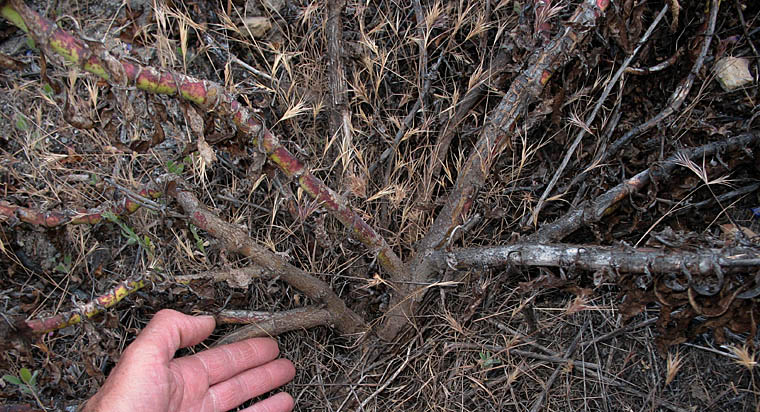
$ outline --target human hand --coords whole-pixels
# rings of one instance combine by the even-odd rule
[[[120,360],[98,392],[84,405],[83,412],[108,412],[145,411],[156,412],[193,411],[206,412],[227,411],[254,397],[258,396],[283,385],[294,378],[295,370],[293,364],[287,359],[275,359],[280,352],[274,339],[255,338],[210,349],[190,356],[174,359],[175,350],[197,344],[209,336],[216,324],[212,316],[196,317],[185,315],[173,310],[160,310],[124,352]],[[289,394],[281,392],[253,405],[244,411],[286,412],[292,410],[295,403]]]

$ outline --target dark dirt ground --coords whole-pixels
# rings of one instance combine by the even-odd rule
[[[357,211],[406,263],[444,205],[482,129],[534,52],[563,30],[580,1],[553,1],[549,10],[530,0],[411,2],[345,2],[274,0],[92,2],[81,0],[29,4],[77,35],[137,61],[218,82],[239,95],[238,102],[254,109],[281,141]],[[672,288],[666,281],[684,273],[629,274],[610,268],[589,271],[567,261],[557,266],[474,267],[437,274],[416,310],[414,325],[389,343],[343,335],[326,325],[277,335],[283,355],[298,365],[296,379],[285,388],[296,398],[296,410],[523,411],[760,411],[760,383],[754,375],[760,342],[757,332],[759,264],[728,272],[716,296]],[[67,211],[113,204],[170,176],[185,182],[199,199],[224,220],[239,226],[260,244],[325,282],[375,330],[380,328],[396,286],[373,254],[325,208],[258,152],[260,148],[223,118],[172,98],[113,86],[50,55],[43,65],[40,50],[17,28],[0,22],[0,52],[11,59],[0,72],[0,202],[42,211]],[[760,7],[754,2],[722,0],[715,22],[715,35],[682,105],[602,161],[594,160],[629,131],[672,106],[672,97],[697,63],[710,18],[710,1],[669,1],[612,1],[612,5],[533,101],[521,108],[517,129],[510,131],[512,150],[497,159],[465,220],[471,223],[450,238],[446,248],[515,244],[614,186],[684,149],[760,131],[757,48],[760,44]],[[71,410],[98,389],[126,346],[157,311],[166,307],[193,314],[232,309],[280,312],[315,302],[277,277],[239,288],[205,279],[180,284],[177,276],[252,265],[252,260],[227,250],[222,242],[190,224],[172,197],[162,196],[155,211],[145,207],[120,219],[123,228],[111,222],[43,228],[0,215],[0,306],[3,340],[0,374],[19,376],[22,367],[38,374],[31,389],[0,380],[0,410]],[[760,165],[757,142],[738,150],[698,158],[625,197],[614,210],[557,241],[632,250],[635,246],[680,253],[740,247],[760,254]],[[50,333],[20,336],[13,322],[71,311],[130,277],[147,274],[148,285],[92,319]],[[632,68],[648,68],[674,57],[669,66],[654,73],[626,73],[616,82],[593,122],[585,122],[607,85],[665,4],[672,6],[630,63]],[[723,90],[716,79],[716,63],[727,56],[746,58],[753,80],[734,91]],[[586,132],[532,225],[531,215],[579,131]],[[336,65],[331,63],[329,9],[337,4],[342,32]],[[259,15],[271,28],[260,34],[247,31],[240,21]],[[433,158],[448,129],[455,132],[436,169]],[[210,345],[239,326],[224,325],[205,344]],[[346,80],[343,91],[330,72]],[[474,103],[455,118],[470,97]],[[389,147],[389,160],[378,161]]]

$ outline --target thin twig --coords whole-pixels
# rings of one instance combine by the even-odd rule
[[[585,224],[599,221],[610,212],[617,203],[648,185],[653,175],[663,178],[667,178],[679,164],[677,160],[686,157],[691,159],[709,156],[714,154],[741,150],[758,144],[760,140],[760,131],[755,131],[704,145],[700,147],[682,150],[664,161],[656,164],[609,190],[596,198],[593,202],[585,201],[569,211],[560,218],[549,224],[545,224],[535,233],[527,237],[524,241],[529,242],[547,243],[559,241]]]
[[[371,395],[364,399],[360,405],[357,409],[357,411],[364,411],[364,407],[391,384],[405,368],[408,364],[412,358],[410,355],[413,345],[408,345],[406,356],[404,361],[393,374],[390,378],[389,378],[375,391]]]
[[[541,393],[534,403],[529,412],[537,412],[541,408],[549,390],[558,376],[562,369],[561,367],[557,367],[545,384]],[[571,344],[565,352],[563,357],[566,361],[573,355],[577,347],[581,337],[586,328],[590,324],[590,320],[587,320],[578,332]]]
[[[249,65],[231,53],[226,45],[222,45],[207,32],[203,32],[204,39],[212,50],[223,56],[223,60],[229,60],[233,62],[251,73],[266,80],[271,84],[274,83],[274,79],[269,75]]]
[[[746,22],[742,11],[742,7],[739,0],[734,0],[734,3],[744,35],[753,52],[755,58],[757,62],[757,70],[760,71],[760,54],[754,44],[750,35],[748,31],[748,26]]]
[[[392,153],[396,151],[407,130],[415,117],[422,107],[423,101],[429,91],[432,82],[437,76],[437,71],[439,66],[443,59],[444,55],[442,52],[437,61],[431,67],[428,75],[425,76],[425,83],[419,97],[402,122],[399,129],[394,137],[392,146],[383,151],[378,160],[370,166],[369,170],[372,175],[379,165],[390,161]],[[393,167],[388,163],[385,169],[390,169]]]
[[[417,245],[415,255],[409,265],[410,270],[393,279],[396,290],[392,297],[383,328],[379,333],[383,339],[392,340],[414,315],[414,308],[426,289],[417,289],[417,284],[427,281],[434,270],[426,260],[427,253],[445,244],[454,228],[460,224],[463,216],[469,211],[480,188],[484,185],[491,166],[498,156],[511,145],[511,134],[524,110],[542,91],[554,72],[568,61],[567,55],[581,43],[604,14],[609,3],[595,0],[585,0],[567,21],[563,30],[550,42],[531,56],[527,67],[512,83],[510,89],[490,115],[486,126],[458,176],[454,187],[426,235]]]
[[[655,116],[644,123],[637,126],[630,130],[612,144],[608,150],[600,154],[593,162],[593,164],[598,164],[613,156],[634,137],[644,133],[654,127],[667,117],[678,111],[688,95],[695,80],[703,64],[715,32],[717,17],[720,1],[718,0],[712,0],[712,4],[709,17],[709,21],[700,53],[694,65],[686,78],[682,80],[669,99],[667,106]]]
[[[538,217],[546,200],[564,171],[571,158],[575,153],[578,146],[585,135],[587,128],[591,127],[599,111],[614,87],[626,69],[647,41],[668,10],[668,4],[666,3],[661,10],[642,37],[640,38],[636,47],[630,55],[626,58],[621,66],[607,84],[590,115],[586,118],[585,122],[586,128],[581,128],[578,134],[568,150],[567,150],[563,159],[537,203],[532,214],[532,221],[535,226],[538,222]]]
[[[649,326],[650,325],[657,322],[658,318],[659,317],[655,317],[635,324],[630,324],[605,334],[597,337],[589,341],[582,343],[580,347],[585,348],[614,337],[626,332]]]
[[[359,333],[365,331],[366,327],[361,317],[348,308],[340,297],[335,294],[326,283],[309,274],[303,270],[290,264],[282,257],[259,245],[240,228],[224,221],[220,218],[206,209],[192,193],[169,186],[168,193],[178,202],[194,225],[223,241],[227,250],[249,257],[260,267],[264,269],[264,274],[270,277],[277,276],[309,297],[318,302],[325,304],[327,310],[332,314],[335,327],[343,333],[348,334]]]
[[[419,51],[418,72],[424,84],[418,85],[420,91],[419,95],[412,108],[404,119],[395,136],[391,147],[384,150],[379,159],[371,165],[369,169],[370,175],[374,173],[378,166],[386,162],[385,180],[384,184],[386,184],[392,167],[390,157],[391,154],[396,151],[401,140],[412,121],[422,106],[431,85],[433,76],[437,76],[438,65],[441,63],[444,53],[441,54],[436,64],[428,71],[427,37],[426,33],[429,29],[425,26],[426,22],[424,13],[419,0],[412,0],[412,5],[415,15],[417,26],[418,47]]]
[[[137,193],[130,189],[117,183],[109,178],[105,178],[104,180],[111,185],[123,192],[134,200],[140,202],[140,206],[156,211],[160,211],[165,209],[166,207],[146,197],[139,193]]]
[[[708,199],[695,203],[685,203],[680,207],[672,212],[673,215],[680,215],[688,212],[693,209],[697,209],[712,205],[716,203],[720,203],[734,198],[740,196],[755,192],[760,188],[760,183],[754,183],[725,193],[724,193],[713,198]],[[669,205],[677,204],[677,202],[671,200],[658,198],[657,200],[666,204],[671,204]]]
[[[626,68],[625,73],[628,74],[640,76],[648,75],[654,73],[664,70],[672,66],[676,62],[683,52],[684,50],[683,48],[679,48],[672,56],[657,64],[649,67],[630,67]]]
[[[432,194],[432,181],[440,172],[445,160],[450,145],[460,124],[467,116],[476,104],[480,101],[483,94],[490,89],[501,89],[506,83],[508,76],[502,75],[508,66],[508,54],[500,50],[485,73],[479,74],[478,80],[470,79],[470,83],[474,83],[473,87],[469,90],[457,105],[455,114],[450,117],[438,138],[434,147],[423,178],[424,193],[421,202],[428,202]]]

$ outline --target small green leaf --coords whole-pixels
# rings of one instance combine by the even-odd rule
[[[68,273],[70,272],[72,259],[71,254],[67,254],[64,256],[64,260],[63,262],[58,264],[54,269],[56,271],[62,273]]]
[[[171,160],[167,162],[167,170],[171,173],[179,175],[181,175],[184,169],[184,164],[175,162]]]
[[[106,211],[101,214],[104,218],[105,218],[113,223],[118,223],[118,218],[115,214],[110,211]]]
[[[22,114],[17,114],[15,117],[15,126],[18,130],[22,131],[26,131],[29,130],[29,126],[26,120],[26,116]]]
[[[98,177],[96,174],[92,173],[90,175],[90,184],[94,186],[98,183]]]
[[[22,385],[22,382],[18,377],[10,375],[3,375],[2,378],[5,381],[12,384],[17,385]]]
[[[54,90],[50,84],[46,83],[42,86],[43,93],[48,97],[52,98],[55,93],[54,94]]]
[[[34,40],[31,36],[28,36],[26,39],[26,43],[29,48],[32,49],[36,49],[36,44]]]
[[[199,236],[197,232],[197,228],[194,225],[190,224],[190,230],[196,242],[196,245],[199,250],[205,255],[205,250],[204,243],[203,239]]]
[[[502,362],[497,358],[492,356],[492,354],[488,351],[484,352],[480,352],[479,355],[480,359],[478,362],[482,368],[487,369],[493,366],[498,365]]]
[[[30,383],[32,379],[32,375],[31,371],[27,368],[21,368],[19,372],[22,381],[27,384],[31,384]]]
[[[36,379],[39,373],[39,371],[37,370],[35,370],[32,375],[30,382],[28,384],[33,387],[36,385]]]

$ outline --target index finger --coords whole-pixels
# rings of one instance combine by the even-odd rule
[[[128,348],[144,357],[151,357],[162,362],[167,362],[171,360],[178,349],[198,344],[211,334],[215,327],[215,319],[210,316],[201,316],[197,317],[186,315],[170,309],[165,309],[156,313],[153,318]]]
[[[176,359],[172,362],[182,370],[190,372],[197,375],[200,371],[205,371],[209,386],[226,380],[244,371],[267,363],[275,359],[279,353],[278,343],[274,340],[267,338],[252,338],[206,350],[193,355]]]

